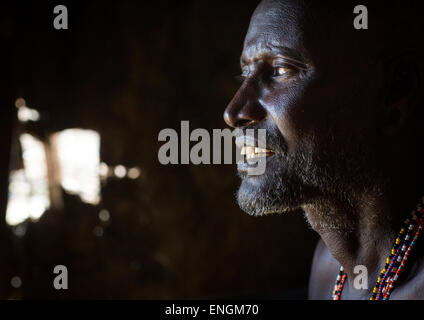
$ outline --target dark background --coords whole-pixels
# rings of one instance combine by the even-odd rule
[[[140,1],[26,1],[1,4],[1,136],[0,298],[94,298],[135,299],[256,297],[273,298],[304,298],[316,236],[307,226],[301,213],[258,218],[249,217],[237,207],[234,196],[238,185],[235,165],[160,165],[157,159],[159,130],[173,127],[179,132],[180,120],[190,120],[190,130],[197,128],[226,128],[221,114],[239,86],[233,77],[239,73],[239,58],[250,17],[259,1],[171,1],[157,0],[152,2]],[[63,210],[48,210],[38,222],[25,222],[26,232],[25,237],[16,237],[4,219],[7,196],[8,171],[11,148],[16,141],[12,136],[16,115],[14,100],[23,96],[28,104],[41,112],[43,120],[35,129],[42,138],[65,128],[91,128],[101,134],[101,160],[110,165],[140,166],[144,178],[136,180],[108,180],[102,189],[102,203],[98,206],[85,205],[76,197],[65,194]],[[69,290],[56,291],[53,287],[53,267],[59,264],[67,266],[69,273]],[[53,8],[59,4],[67,5],[69,15],[69,30],[54,30],[53,25]],[[109,210],[112,219],[107,223],[99,222],[98,213],[103,207]],[[16,290],[9,282],[14,275],[22,278],[22,286]],[[104,229],[103,237],[93,236],[93,229],[101,223]]]

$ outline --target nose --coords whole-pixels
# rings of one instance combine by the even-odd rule
[[[258,95],[258,89],[250,80],[245,80],[244,82],[231,101],[225,110],[223,117],[225,122],[230,126],[235,128],[239,128],[246,127],[252,124],[261,122],[266,116],[266,112],[264,108],[260,105]]]

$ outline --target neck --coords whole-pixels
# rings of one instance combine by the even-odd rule
[[[420,196],[413,188],[404,188],[397,190],[382,190],[382,188],[373,188],[373,191],[368,190],[364,192],[354,201],[348,201],[321,200],[317,203],[303,206],[305,213],[314,230],[318,232],[332,255],[343,267],[348,279],[350,291],[354,288],[354,280],[359,271],[355,270],[355,266],[365,266],[368,274],[368,290],[361,290],[356,293],[363,295],[369,295],[374,286],[382,268],[391,251],[395,238],[401,227],[404,220],[409,216]],[[339,221],[339,223],[327,223],[323,217],[327,217],[331,221]]]

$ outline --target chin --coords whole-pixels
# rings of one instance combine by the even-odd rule
[[[261,216],[273,214],[279,214],[296,210],[301,206],[302,202],[296,197],[302,194],[298,192],[297,183],[290,179],[288,174],[284,171],[283,166],[276,161],[268,163],[264,174],[256,176],[251,176],[239,171],[239,175],[241,179],[241,183],[237,195],[237,202],[241,209],[250,215],[255,216]]]
[[[242,210],[250,215],[255,216],[261,216],[266,215],[283,213],[289,211],[290,206],[279,199],[271,199],[269,190],[264,190],[255,182],[253,186],[247,179],[251,179],[250,177],[243,180],[237,193],[237,201],[239,206]],[[252,178],[256,180],[259,178]]]

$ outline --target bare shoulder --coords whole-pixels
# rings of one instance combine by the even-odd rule
[[[334,285],[334,282],[337,276],[340,266],[338,262],[333,257],[327,248],[324,242],[320,239],[317,244],[314,254],[310,276],[308,293],[309,299],[314,300],[327,300],[331,299],[331,296]]]
[[[424,270],[422,269],[421,269],[414,279],[409,283],[409,289],[405,295],[402,299],[405,300],[424,300]]]
[[[395,290],[393,292],[390,298],[392,300],[424,300],[424,258],[421,257],[415,267],[415,270],[413,270],[412,275],[401,285]]]

